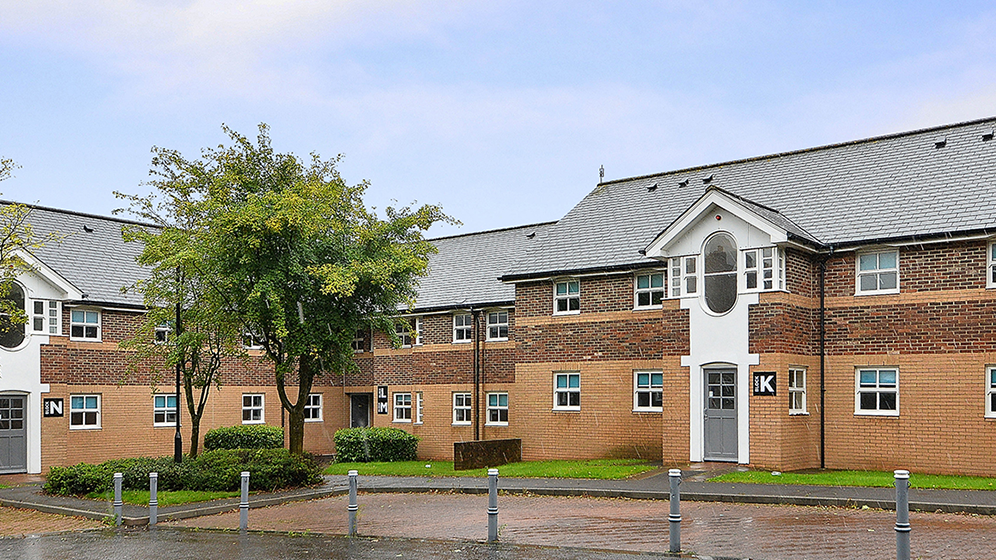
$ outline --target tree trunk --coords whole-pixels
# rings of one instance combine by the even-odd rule
[[[289,421],[288,425],[289,433],[289,449],[290,453],[298,455],[303,454],[304,430],[305,423],[303,410],[299,411],[292,409],[289,413]]]
[[[311,391],[315,372],[311,358],[303,355],[298,361],[298,374],[299,382],[297,399],[295,403],[291,403],[286,393],[285,381],[283,376],[278,375],[276,380],[278,393],[282,404],[289,416],[288,421],[289,451],[293,454],[300,455],[304,453],[304,409]]]
[[[200,416],[191,418],[191,432],[190,450],[189,454],[192,459],[196,459],[198,457],[199,441],[199,432]]]

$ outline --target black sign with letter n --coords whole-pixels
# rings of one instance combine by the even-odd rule
[[[753,396],[776,396],[776,372],[753,372]]]
[[[43,417],[63,417],[64,413],[63,410],[64,400],[60,398],[47,398],[43,400]]]

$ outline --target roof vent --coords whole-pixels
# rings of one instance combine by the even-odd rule
[[[947,141],[946,137],[942,136],[935,138],[934,142],[935,148],[941,148],[946,146]]]
[[[649,192],[653,192],[657,190],[658,186],[658,183],[654,183],[654,184],[647,187],[647,191]]]
[[[983,132],[982,137],[982,141],[990,141],[994,139],[994,129],[990,129],[988,130]]]
[[[535,231],[530,233],[525,236],[529,239],[533,239],[536,235]]]
[[[94,231],[94,229],[84,225],[83,227],[83,231],[87,233],[93,233]]]
[[[687,187],[689,183],[689,180],[687,179],[683,181],[680,181],[678,184],[679,187],[684,188],[682,187]]]
[[[702,183],[707,184],[711,183],[713,179],[713,175],[711,174],[702,178]]]

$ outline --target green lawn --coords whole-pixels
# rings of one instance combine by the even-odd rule
[[[732,472],[709,479],[710,482],[760,483],[779,484],[833,486],[894,487],[894,476],[892,472],[869,471],[828,471],[808,473],[803,472],[797,473],[787,472],[776,476],[767,471],[749,471],[745,472]],[[912,473],[910,479],[911,488],[938,489],[996,490],[996,478],[943,475],[933,475]]]
[[[522,478],[566,478],[619,479],[660,468],[660,465],[651,464],[644,460],[630,459],[602,459],[579,461],[536,461],[507,464],[498,467],[501,477]],[[344,475],[350,470],[356,470],[361,475],[486,477],[487,468],[469,470],[454,471],[452,462],[442,461],[410,461],[404,462],[335,463],[323,470],[324,474],[333,474]]]
[[[159,491],[157,495],[158,506],[161,507],[207,501],[216,499],[237,497],[241,496],[239,491]],[[149,504],[150,494],[149,490],[124,490],[121,495],[124,503],[144,506]],[[86,496],[91,499],[107,501],[113,500],[113,491],[94,493]]]

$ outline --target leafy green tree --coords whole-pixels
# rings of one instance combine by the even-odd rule
[[[261,124],[255,142],[223,126],[233,144],[203,150],[199,160],[187,160],[178,151],[156,148],[153,160],[154,183],[162,200],[185,199],[184,215],[190,217],[186,229],[204,273],[204,281],[217,295],[224,308],[259,345],[274,368],[275,382],[281,404],[288,414],[289,447],[292,453],[303,453],[304,409],[315,380],[325,374],[352,372],[356,368],[351,345],[357,329],[372,326],[393,336],[396,310],[413,302],[419,277],[427,273],[428,257],[436,248],[422,236],[437,221],[454,222],[436,206],[385,208],[383,219],[365,208],[362,198],[368,184],[346,185],[336,168],[339,156],[325,161],[315,153],[307,160],[273,151],[267,125]]]

